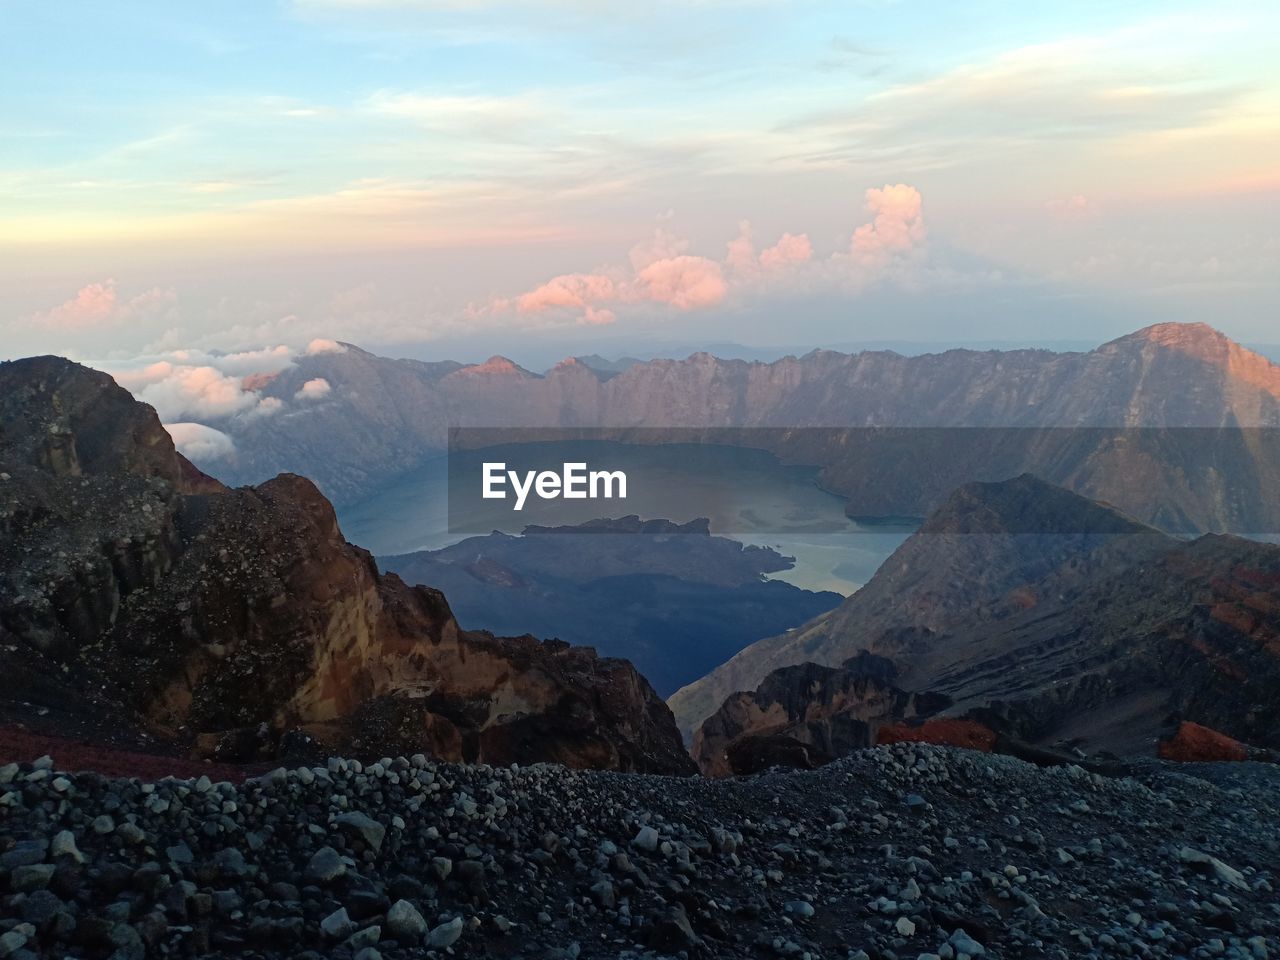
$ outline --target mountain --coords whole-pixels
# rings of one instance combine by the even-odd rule
[[[648,442],[692,439],[684,428],[721,430],[692,438],[761,447],[791,462],[821,466],[820,483],[847,498],[850,515],[925,517],[959,484],[1031,472],[1074,491],[1115,505],[1145,522],[1176,532],[1280,530],[1280,504],[1263,494],[1280,482],[1280,446],[1250,428],[1280,428],[1280,368],[1203,324],[1160,324],[1084,352],[957,350],[908,357],[886,351],[845,354],[821,350],[768,363],[718,359],[708,354],[630,364],[620,372],[595,370],[588,361],[566,360],[540,376],[499,357],[473,366],[380,359],[354,347],[306,357],[259,386],[262,394],[282,401],[280,414],[209,421],[233,437],[236,453],[201,465],[236,483],[257,482],[283,470],[304,472],[341,504],[361,498],[446,446],[449,426],[478,426],[649,429]],[[332,389],[320,401],[294,401],[304,382],[324,378]]]
[[[1169,717],[1191,720],[1264,748],[1280,742],[1280,547],[1227,536],[1208,535],[1189,541],[1169,537],[1112,509],[1027,476],[999,483],[965,485],[892,555],[870,582],[836,609],[802,628],[750,646],[724,665],[669,699],[683,730],[691,729],[735,691],[756,689],[776,669],[807,661],[834,667],[863,650],[894,661],[899,671],[895,683],[906,691],[932,691],[950,697],[949,716],[984,709],[1018,737],[1041,742],[1065,739],[1118,753],[1150,753]]]
[[[518,629],[595,646],[602,654],[629,659],[663,696],[707,673],[751,642],[800,624],[838,605],[844,597],[830,592],[811,592],[782,581],[764,579],[764,574],[789,569],[792,561],[772,550],[711,536],[706,520],[679,525],[663,520],[642,521],[635,516],[571,526],[527,528],[521,537],[497,533],[468,539],[441,550],[379,558],[379,565],[413,582],[430,582],[448,594],[454,614],[465,626],[502,633]]]
[[[309,480],[286,474],[253,488],[231,490],[197,471],[178,455],[151,408],[136,402],[107,376],[59,358],[44,357],[0,364],[0,669],[5,677],[2,711],[25,723],[98,735],[137,730],[199,754],[240,760],[273,755],[307,739],[360,756],[423,751],[444,759],[494,763],[558,761],[572,766],[677,773],[692,771],[668,709],[630,664],[563,643],[461,630],[441,593],[379,572],[371,556],[343,539],[330,504]]]

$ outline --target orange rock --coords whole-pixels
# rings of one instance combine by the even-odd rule
[[[876,744],[889,744],[901,742],[918,742],[967,748],[988,752],[992,751],[996,738],[995,732],[975,720],[942,718],[926,721],[918,725],[891,724],[880,727],[876,737]]]
[[[1210,728],[1188,721],[1183,721],[1173,736],[1161,740],[1158,746],[1158,756],[1162,759],[1181,762],[1243,761],[1249,758],[1249,748],[1240,742]]]

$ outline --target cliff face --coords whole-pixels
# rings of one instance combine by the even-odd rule
[[[992,710],[1019,736],[1037,740],[1074,739],[1117,752],[1150,753],[1167,717],[1180,716],[1264,747],[1280,743],[1276,712],[1280,675],[1280,548],[1221,535],[1183,542],[1143,527],[1119,513],[1028,477],[997,484],[975,484],[962,489],[888,560],[872,580],[835,610],[799,630],[754,645],[669,700],[682,726],[694,727],[733,691],[754,688],[775,669],[806,661],[835,666],[862,649],[896,661],[903,689],[938,691],[955,701],[949,713]],[[1050,533],[1027,532],[1040,523]]]
[[[554,760],[573,766],[683,773],[692,769],[666,707],[628,662],[598,658],[592,650],[523,638],[501,639],[460,629],[441,593],[379,573],[370,555],[344,541],[329,502],[306,479],[286,474],[252,489],[228,490],[182,462],[150,408],[135,402],[107,377],[55,357],[0,365],[0,631],[2,668],[15,680],[4,695],[64,711],[138,722],[156,735],[236,758],[268,753],[286,731],[301,730],[334,747],[368,753],[426,750],[442,758],[498,763]]]
[[[579,362],[564,362],[540,377],[499,358],[472,367],[381,359],[359,350],[303,358],[264,389],[287,401],[307,378],[322,376],[334,386],[328,400],[284,421],[270,418],[216,424],[235,436],[238,453],[217,468],[239,482],[258,481],[283,470],[307,473],[340,502],[358,498],[445,446],[447,426],[650,428],[778,428],[777,433],[750,439],[793,461],[821,466],[823,485],[848,497],[854,515],[924,516],[939,506],[954,487],[971,480],[999,480],[1028,471],[1091,498],[1106,500],[1148,524],[1180,531],[1280,529],[1280,508],[1260,494],[1280,483],[1280,453],[1251,435],[1219,439],[1215,457],[1201,456],[1199,444],[1180,444],[1158,433],[1115,435],[1114,428],[1280,427],[1280,368],[1202,324],[1161,324],[1082,353],[959,350],[908,358],[889,352],[841,353],[821,351],[768,363],[721,360],[706,354],[632,364],[618,374],[602,374]],[[936,428],[942,434],[898,436],[845,431],[866,428]],[[952,428],[1027,428],[1025,434]],[[827,428],[808,434],[795,428]]]

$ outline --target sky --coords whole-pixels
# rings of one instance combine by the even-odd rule
[[[830,345],[877,341],[1099,341],[1163,320],[1204,320],[1243,342],[1274,342],[1280,291],[1280,6],[1272,2],[976,2],[719,0],[222,0],[214,4],[0,1],[0,358],[47,352],[114,361],[191,351],[301,350],[318,337],[419,357],[640,351],[653,342]]]

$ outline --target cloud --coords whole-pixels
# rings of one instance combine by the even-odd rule
[[[179,452],[195,462],[207,461],[225,458],[235,452],[235,446],[231,437],[223,432],[200,423],[192,422],[175,422],[164,424]]]
[[[637,279],[643,297],[654,302],[664,303],[682,310],[687,310],[714,305],[724,299],[727,289],[721,266],[718,262],[703,257],[686,255],[655,261],[639,272]]]
[[[734,294],[776,293],[789,287],[812,292],[823,287],[847,291],[860,289],[876,279],[891,276],[906,280],[898,262],[924,247],[926,238],[921,192],[903,183],[865,190],[865,202],[874,219],[853,230],[847,253],[839,250],[822,265],[814,263],[814,247],[807,233],[784,232],[774,244],[757,253],[753,226],[747,219],[739,222],[738,234],[726,244],[724,258],[717,260],[685,252],[691,244],[666,226],[671,214],[662,216],[651,237],[630,248],[631,273],[619,266],[590,273],[564,273],[516,297],[496,297],[485,307],[468,309],[471,320],[508,311],[514,303],[517,312],[527,315],[576,310],[579,324],[614,323],[616,305],[657,304],[688,312],[718,305]]]
[[[756,258],[753,230],[751,223],[745,219],[739,222],[739,235],[727,243],[727,253],[724,262],[732,269],[739,272],[747,272],[755,268]]]
[[[906,253],[925,244],[926,233],[922,212],[922,196],[914,187],[901,184],[868,189],[865,194],[867,207],[875,216],[872,222],[858,227],[854,232],[851,243],[851,254],[863,261],[875,261],[894,254]]]
[[[611,278],[598,274],[567,274],[555,277],[541,286],[519,296],[516,301],[517,309],[522,313],[536,313],[557,307],[582,308],[593,302],[615,300],[619,291]]]
[[[273,416],[281,411],[284,406],[284,401],[277,397],[262,397],[256,405],[238,418],[247,421]]]
[[[612,324],[616,319],[616,315],[612,310],[590,306],[586,306],[582,316],[580,322],[586,325],[605,325]]]
[[[258,395],[243,389],[240,377],[226,374],[211,366],[176,366],[167,361],[161,361],[146,368],[133,378],[125,376],[121,385],[132,391],[136,398],[155,407],[163,422],[184,417],[219,418],[247,411],[259,403]]]
[[[650,238],[633,246],[629,253],[629,259],[634,270],[640,271],[656,261],[674,258],[687,252],[690,244],[687,238],[680,237],[665,226],[674,216],[673,211],[669,211],[661,217]]]
[[[810,260],[812,256],[812,244],[806,234],[793,235],[785,232],[775,245],[763,251],[759,257],[760,264],[767,269],[781,267]]]
[[[138,399],[154,406],[163,421],[270,416],[283,408],[283,400],[262,396],[261,392],[281,372],[295,365],[296,355],[286,346],[276,346],[253,350],[223,353],[192,349],[175,349],[126,361],[89,361],[90,365],[103,369]]]
[[[323,378],[315,378],[307,381],[302,386],[295,394],[295,399],[302,401],[313,401],[322,399],[330,394],[332,389],[328,381]]]
[[[306,355],[310,356],[333,353],[342,353],[346,351],[346,348],[335,340],[323,338],[317,338],[311,340],[305,351]]]
[[[173,291],[157,287],[126,300],[120,300],[115,279],[109,279],[103,282],[90,283],[81,288],[74,297],[47,311],[33,315],[29,320],[36,325],[65,330],[80,330],[124,323],[130,321],[151,319],[168,311],[176,300]]]

